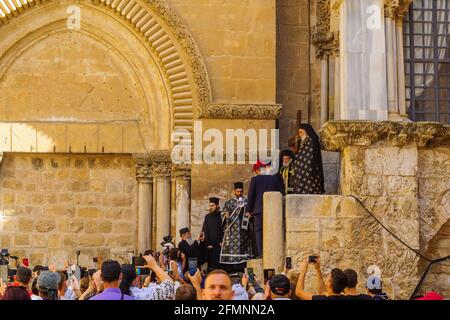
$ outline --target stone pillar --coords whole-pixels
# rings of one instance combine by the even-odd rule
[[[340,120],[387,120],[388,116],[387,109],[386,64],[385,33],[383,19],[383,0],[344,0],[336,2],[339,11],[340,47],[340,109],[341,113]]]
[[[329,63],[328,56],[326,59],[322,59],[321,64],[321,113],[320,111],[321,119],[321,126],[323,126],[329,118],[329,107],[328,109],[329,101],[328,93],[329,87]]]
[[[264,192],[263,219],[263,268],[266,269],[274,268],[277,274],[278,273],[282,272],[284,267],[284,258],[285,254],[284,243],[283,202],[283,197],[281,193],[277,192]]]
[[[408,116],[406,108],[406,93],[405,76],[404,61],[403,38],[403,20],[398,19],[396,23],[397,55],[397,73],[398,71],[397,78],[398,96],[399,114],[402,120],[408,120]]]
[[[152,174],[151,161],[148,155],[136,155],[134,156],[136,163],[136,177],[138,184],[138,252],[142,253],[146,250],[151,248],[152,220],[152,201],[153,197]]]
[[[389,9],[386,6],[385,15],[386,48],[387,91],[388,115],[389,120],[396,121],[401,120],[399,113],[398,103],[397,88],[397,67],[396,36],[396,32],[393,9]]]
[[[399,5],[396,11],[396,22],[397,56],[397,73],[398,90],[399,112],[400,116],[403,121],[409,121],[407,112],[406,107],[406,93],[405,78],[404,61],[403,38],[403,24],[404,16],[408,13],[410,4],[411,4],[412,0],[399,0]]]
[[[334,76],[335,74],[334,85],[334,119],[331,120],[340,120],[341,113],[340,108],[340,81],[339,83],[340,75],[340,57],[336,55],[335,60],[335,71]]]
[[[168,151],[153,151],[151,155],[153,166],[154,183],[156,188],[156,226],[155,249],[161,249],[159,244],[163,241],[164,236],[170,235],[170,221],[171,199],[171,167],[170,155]]]
[[[173,170],[173,175],[175,179],[176,197],[176,207],[175,228],[177,243],[181,240],[179,233],[179,229],[186,227],[190,228],[190,214],[191,210],[190,205],[191,183],[190,184],[191,176],[191,171],[190,166],[186,165],[176,165]]]

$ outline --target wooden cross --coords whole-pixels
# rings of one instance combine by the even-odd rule
[[[296,153],[297,152],[296,147],[297,149],[298,133],[298,127],[301,123],[302,115],[302,111],[298,109],[297,113],[296,128],[295,135],[289,138],[288,143],[289,147]]]

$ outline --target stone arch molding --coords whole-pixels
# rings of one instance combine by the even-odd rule
[[[58,1],[58,4],[69,6],[75,4],[94,6],[113,14],[121,19],[126,21],[148,45],[164,76],[166,83],[166,90],[170,91],[172,111],[172,130],[185,129],[192,132],[193,121],[194,117],[201,117],[203,111],[211,102],[211,92],[206,70],[198,49],[188,29],[164,0],[86,0],[72,1]],[[26,12],[56,2],[52,0],[10,0],[0,2],[0,19],[3,25],[7,25],[13,22],[15,18]]]

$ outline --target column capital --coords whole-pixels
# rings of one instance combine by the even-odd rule
[[[154,178],[167,178],[171,176],[172,167],[170,151],[168,150],[152,150],[154,151],[150,151],[149,155],[152,162],[153,174]]]
[[[397,20],[397,21],[402,22],[405,15],[408,13],[410,5],[413,1],[414,0],[399,0],[399,5],[396,12]]]
[[[181,164],[179,165],[174,165],[172,168],[172,176],[177,179],[190,180],[191,178],[191,165]]]
[[[141,183],[151,183],[152,181],[152,162],[148,154],[133,154],[133,159],[135,160],[136,174],[136,180]]]
[[[400,4],[399,1],[401,0],[385,0],[384,3],[384,8],[385,18],[390,18],[392,19],[396,17],[396,13]]]

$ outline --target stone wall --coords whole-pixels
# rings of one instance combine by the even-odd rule
[[[342,269],[351,268],[358,272],[359,279],[358,290],[365,291],[364,282],[368,275],[368,267],[374,265],[380,267],[384,290],[392,297],[398,299],[408,298],[411,290],[417,282],[417,260],[414,253],[388,238],[380,225],[352,198],[347,196],[297,195],[288,195],[286,199],[286,220],[290,222],[286,226],[286,256],[293,256],[293,269],[290,276],[295,279],[303,254],[320,253],[322,270],[325,276],[334,266]],[[316,292],[315,281],[315,273],[312,267],[308,269],[306,291]]]
[[[280,132],[280,148],[287,148],[287,141],[296,131],[297,111],[302,110],[302,122],[309,122],[318,130],[320,126],[320,62],[316,58],[313,48],[310,43],[310,26],[315,26],[315,1],[299,0],[279,0],[277,4],[277,103],[283,104],[281,115],[278,120]]]
[[[0,174],[0,205],[2,217],[0,224],[1,236],[1,247],[10,249],[11,254],[30,258],[30,265],[54,263],[60,266],[68,259],[75,263],[75,250],[81,250],[80,263],[86,266],[91,266],[93,256],[112,257],[124,262],[128,255],[126,251],[135,249],[137,238],[136,188],[134,160],[129,155],[85,155],[75,154],[71,155],[51,154],[4,154]]]
[[[205,62],[212,89],[213,100],[217,103],[275,103],[275,97],[275,0],[238,0],[228,1],[206,0],[168,0],[169,5],[173,8],[186,24],[199,47]]]
[[[450,295],[450,260],[449,259],[433,265],[430,269],[418,294],[424,294],[430,291],[436,291],[448,299]],[[450,219],[441,228],[439,231],[428,244],[428,248],[426,256],[432,259],[438,259],[449,255],[450,241]],[[428,263],[423,262],[423,270],[427,267]]]

